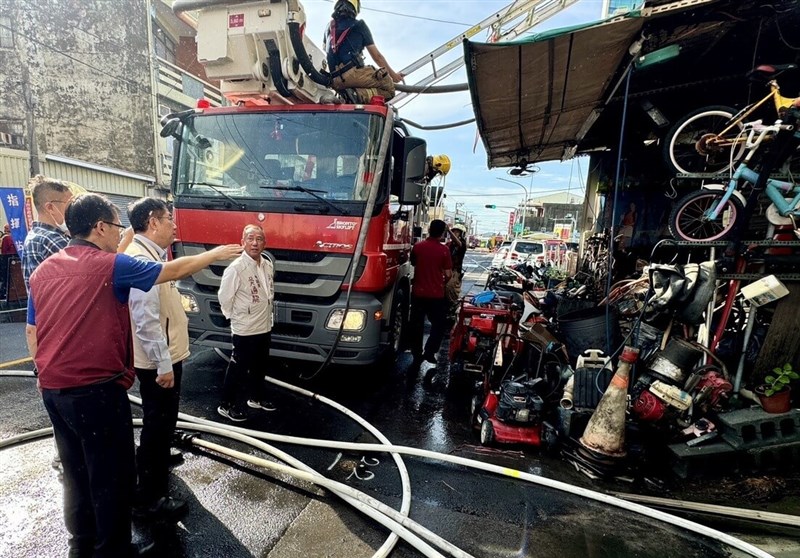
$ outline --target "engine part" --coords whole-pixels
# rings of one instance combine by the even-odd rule
[[[667,405],[648,390],[644,390],[638,397],[633,404],[633,411],[639,419],[644,421],[653,422],[660,420],[665,414],[667,409]]]
[[[664,350],[658,351],[652,356],[647,366],[650,371],[660,376],[665,380],[671,383],[682,384],[685,378],[685,370],[691,370],[701,357],[703,353],[692,344],[684,340],[677,338],[671,338]]]
[[[650,386],[649,391],[654,395],[669,405],[681,411],[686,411],[692,406],[692,397],[688,394],[677,387],[666,383],[656,379]]]

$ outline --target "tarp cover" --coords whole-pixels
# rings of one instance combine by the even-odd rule
[[[530,162],[565,159],[565,149],[575,145],[596,118],[621,63],[630,59],[627,48],[638,39],[645,18],[633,16],[620,21],[556,33],[548,33],[512,43],[488,44],[465,42],[465,58],[476,121],[488,155],[489,168],[514,166]]]

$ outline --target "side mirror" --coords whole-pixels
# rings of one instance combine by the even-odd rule
[[[418,205],[422,203],[425,179],[426,147],[426,142],[420,138],[410,137],[403,138],[403,163],[404,163],[400,188],[399,202],[404,205]]]
[[[162,128],[160,132],[160,136],[164,138],[171,137],[180,140],[181,138],[182,123],[178,118],[173,118],[168,120],[164,123]]]

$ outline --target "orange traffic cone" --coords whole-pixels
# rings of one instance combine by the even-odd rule
[[[625,444],[625,417],[627,406],[627,393],[631,366],[638,358],[639,349],[626,346],[623,351],[616,372],[587,425],[583,435],[579,440],[581,445],[588,450],[609,457],[617,458],[626,456]]]

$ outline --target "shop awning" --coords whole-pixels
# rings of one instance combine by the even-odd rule
[[[644,21],[643,17],[631,17],[612,23],[594,25],[580,29],[535,36],[525,41],[502,44],[465,43],[465,56],[473,104],[479,131],[487,151],[489,167],[507,167],[532,162],[567,158],[599,114],[607,92],[622,62],[631,59],[627,49],[638,39]]]

